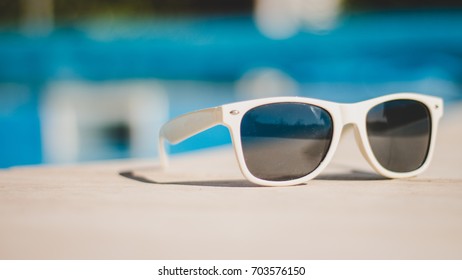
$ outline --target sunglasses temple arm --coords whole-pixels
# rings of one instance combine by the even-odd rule
[[[199,133],[222,123],[222,107],[215,107],[213,108],[205,109],[182,115],[168,122],[162,126],[159,135],[159,154],[161,166],[165,168],[168,166],[168,157],[165,145],[166,140],[172,144],[177,144]]]

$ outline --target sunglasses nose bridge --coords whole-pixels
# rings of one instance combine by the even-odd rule
[[[340,109],[342,120],[343,126],[345,126],[349,124],[354,124],[354,125],[358,123],[360,118],[361,118],[361,110],[360,106],[356,103],[357,104],[342,104],[340,105]]]

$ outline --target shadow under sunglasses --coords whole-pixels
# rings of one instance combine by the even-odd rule
[[[201,180],[184,178],[186,180],[171,179],[165,180],[153,178],[155,176],[147,176],[145,171],[154,171],[153,168],[140,168],[138,169],[124,170],[117,173],[122,177],[142,183],[164,185],[183,185],[204,187],[238,187],[242,188],[253,187],[263,187],[253,183],[244,179],[219,179]],[[342,172],[321,174],[311,181],[321,180],[326,181],[366,181],[387,180],[391,180],[378,174],[361,170],[351,170],[348,172]],[[159,167],[155,169],[161,169]],[[299,185],[305,185],[305,183]]]

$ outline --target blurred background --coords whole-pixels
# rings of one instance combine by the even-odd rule
[[[354,102],[388,93],[410,91],[442,96],[449,103],[462,99],[462,2],[453,0],[379,0],[375,1],[359,0],[221,0],[136,0],[1,0],[0,5],[0,168],[26,164],[57,163],[136,157],[157,157],[157,136],[160,125],[170,118],[190,111],[233,101],[280,95],[297,95],[343,102]],[[216,127],[169,149],[172,154],[231,142],[226,128]]]

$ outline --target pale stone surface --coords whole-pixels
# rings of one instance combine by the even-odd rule
[[[168,172],[160,172],[157,160],[128,160],[64,166],[23,167],[0,171],[0,259],[341,259],[462,259],[462,121],[462,106],[458,105],[448,109],[441,125],[435,157],[429,170],[418,177],[404,180],[386,180],[375,174],[361,156],[351,135],[344,139],[332,163],[322,175],[306,184],[292,187],[260,187],[244,181],[230,148],[214,149],[175,157]]]

